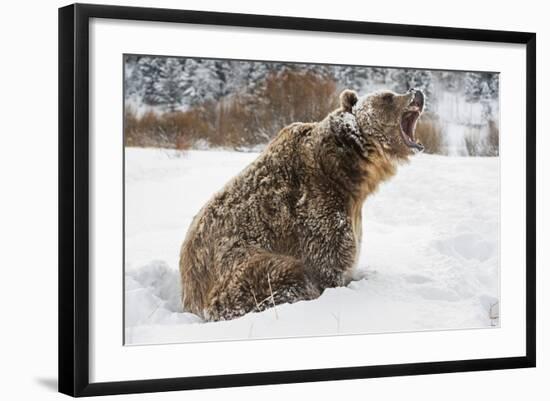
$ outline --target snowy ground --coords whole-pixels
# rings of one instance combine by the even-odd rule
[[[126,149],[126,191],[125,332],[127,344],[142,344],[258,338],[495,327],[499,325],[499,241],[498,158],[470,158],[418,155],[365,203],[363,221],[364,235],[357,277],[348,287],[327,289],[318,300],[284,305],[259,313],[253,313],[229,322],[204,323],[195,315],[181,312],[178,267],[179,248],[193,216],[215,191],[255,158],[258,154],[224,151],[189,151],[182,155],[166,150]]]

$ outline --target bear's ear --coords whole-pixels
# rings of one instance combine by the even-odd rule
[[[353,106],[357,103],[358,97],[357,93],[355,91],[346,89],[340,95],[340,104],[342,109],[347,112],[351,112]]]
[[[358,125],[355,117],[352,113],[345,111],[337,111],[331,115],[329,121],[331,130],[339,144],[355,149],[361,155],[366,158],[368,154],[366,139],[364,138]]]

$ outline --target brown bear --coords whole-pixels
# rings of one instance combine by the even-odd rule
[[[358,256],[361,240],[361,213],[363,203],[368,195],[374,192],[380,183],[394,175],[398,164],[423,147],[415,138],[415,126],[425,104],[423,92],[413,89],[403,95],[387,91],[379,91],[359,99],[354,91],[346,90],[340,94],[340,107],[318,123],[294,123],[282,129],[256,160],[215,194],[193,219],[181,248],[180,265],[183,309],[211,321],[232,319],[253,311],[260,311],[275,305],[317,298],[326,288],[346,285]]]

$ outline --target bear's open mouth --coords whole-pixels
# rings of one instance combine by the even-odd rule
[[[421,91],[415,91],[412,99],[401,117],[400,125],[401,135],[406,145],[411,148],[421,151],[424,151],[424,146],[418,142],[415,136],[415,131],[417,123],[423,109],[424,103],[424,97]]]

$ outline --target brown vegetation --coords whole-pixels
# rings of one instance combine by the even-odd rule
[[[494,120],[490,120],[487,127],[479,127],[471,128],[465,136],[465,142],[468,153],[471,156],[499,156],[499,129],[497,124]]]
[[[487,140],[488,140],[488,144],[490,148],[491,152],[490,156],[498,156],[499,154],[499,145],[500,147],[499,140],[500,136],[499,127],[496,121],[490,120],[489,123],[489,132]]]
[[[437,117],[430,113],[424,113],[418,121],[415,134],[419,141],[424,145],[426,153],[435,154],[440,154],[442,149],[442,131],[441,126]]]
[[[179,111],[162,114],[147,112],[139,118],[132,109],[125,109],[125,146],[179,148],[190,147],[193,142],[200,139],[205,140],[213,146],[227,146],[231,147],[250,146],[268,142],[281,128],[293,122],[304,122],[319,121],[337,107],[338,89],[332,79],[322,78],[314,74],[288,71],[283,73],[270,75],[266,81],[265,85],[253,94],[237,94],[223,98],[216,102],[208,102],[184,112]]]
[[[126,146],[170,148],[184,150],[191,148],[194,142],[201,140],[206,141],[209,145],[235,148],[248,147],[266,143],[282,128],[293,122],[306,122],[319,121],[338,106],[339,89],[332,79],[306,72],[287,71],[270,75],[263,86],[257,89],[253,94],[247,93],[236,94],[202,104],[183,112],[179,111],[158,114],[152,111],[139,116],[130,108],[125,109],[124,133]],[[486,127],[472,127],[465,136],[465,143],[468,154],[472,156],[499,156],[499,133],[498,124],[491,120]],[[427,112],[422,115],[416,129],[416,136],[425,147],[425,152],[432,154],[444,154],[446,150],[443,140],[443,127],[437,115]]]

